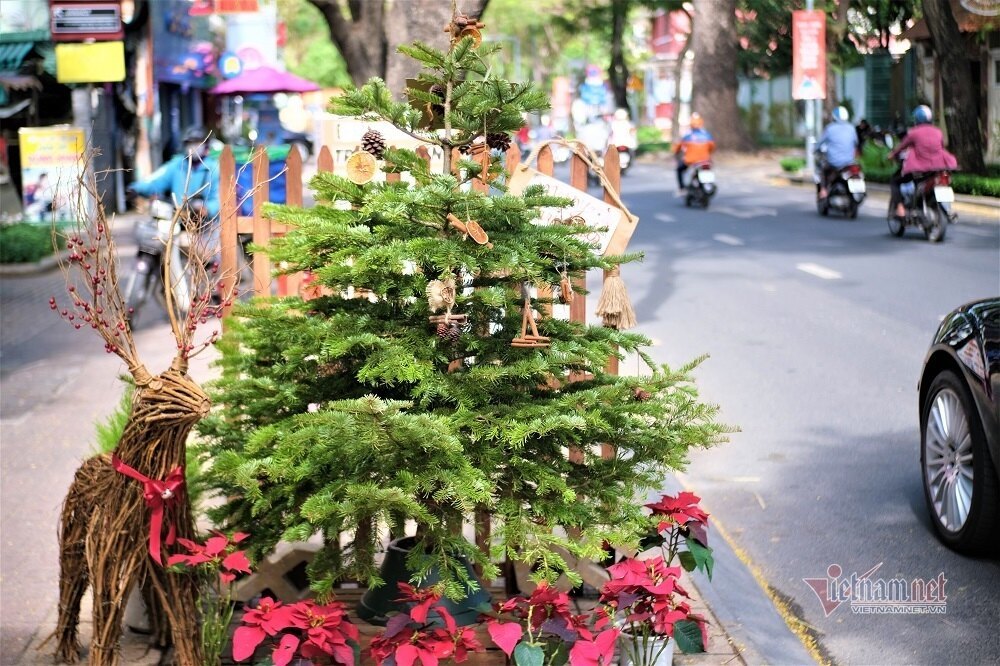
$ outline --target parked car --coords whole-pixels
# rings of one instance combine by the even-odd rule
[[[954,550],[969,554],[1000,554],[1000,298],[989,298],[964,305],[949,313],[940,325],[925,359],[919,385],[921,443],[920,458],[925,497],[933,526],[942,541]]]

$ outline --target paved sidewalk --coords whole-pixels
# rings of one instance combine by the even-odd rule
[[[3,585],[4,589],[1,665],[51,664],[55,643],[44,640],[54,631],[57,619],[58,573],[54,543],[59,504],[78,460],[87,454],[93,422],[106,416],[116,403],[120,388],[114,376],[122,370],[114,357],[101,353],[99,340],[86,332],[68,337],[64,325],[47,307],[48,296],[65,294],[64,278],[57,267],[34,274],[0,278],[0,306],[2,329],[0,422],[3,426]],[[710,621],[709,651],[699,655],[675,654],[675,663],[685,665],[781,663],[790,664],[812,663],[810,655],[784,623],[771,601],[723,539],[716,534],[713,543],[718,564],[713,582],[685,575],[684,586],[692,593],[694,609]],[[142,357],[154,372],[166,366],[171,355],[165,324],[161,322],[136,334]],[[126,630],[123,636],[123,664],[158,665],[165,656],[149,646],[145,636]],[[117,237],[125,270],[134,248],[130,236],[135,214],[119,217]],[[741,590],[743,610],[717,607],[719,597],[712,591],[715,584]],[[198,359],[191,373],[203,382],[215,375],[208,357]],[[81,617],[81,641],[85,646],[90,634],[89,593]],[[39,486],[49,489],[44,504],[20,507]],[[752,608],[753,626],[740,618],[747,615]],[[32,450],[46,451],[41,462]],[[67,339],[73,339],[73,346],[67,350]],[[75,423],[75,430],[62,424]],[[50,430],[60,433],[56,440]]]

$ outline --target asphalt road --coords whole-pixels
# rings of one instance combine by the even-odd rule
[[[842,664],[996,664],[1000,658],[1000,563],[957,556],[936,542],[926,515],[920,480],[917,381],[926,349],[942,316],[958,304],[1000,292],[1000,214],[963,215],[942,244],[932,245],[913,229],[902,238],[890,237],[884,219],[885,197],[872,196],[856,220],[819,217],[808,188],[771,185],[762,170],[735,163],[718,168],[720,193],[707,211],[686,209],[674,195],[674,178],[665,165],[637,164],[623,180],[624,202],[642,219],[628,249],[645,252],[645,262],[622,268],[643,331],[656,341],[654,357],[675,366],[707,352],[711,356],[695,372],[703,396],[721,406],[722,420],[742,428],[727,444],[695,454],[681,482],[703,497],[708,512],[811,630],[829,659]],[[877,568],[871,579],[945,579],[946,615],[857,615],[847,603],[826,612],[805,578],[825,579],[834,563],[845,578]],[[716,579],[712,588],[725,597],[725,581]]]

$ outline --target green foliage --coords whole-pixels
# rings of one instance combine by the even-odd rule
[[[779,163],[783,171],[790,173],[796,173],[806,166],[806,160],[802,157],[795,156],[791,157],[786,157],[781,159]]]
[[[749,108],[740,107],[740,111],[744,124],[748,130],[755,139],[759,139],[763,132],[763,123],[764,105],[757,103],[752,103]]]
[[[55,241],[57,247],[64,247],[64,242],[62,238],[57,238],[54,242],[52,228],[46,224],[37,224],[22,222],[18,223],[0,225],[0,263],[29,263],[36,262],[46,256],[53,254]]]
[[[659,143],[664,141],[663,132],[657,127],[649,125],[644,125],[637,128],[637,141],[639,144],[648,143]]]
[[[284,60],[290,72],[314,81],[324,87],[344,87],[350,84],[351,80],[343,57],[331,41],[328,26],[320,11],[307,0],[278,0],[278,11],[287,28],[287,42],[283,49]]]
[[[539,332],[552,340],[548,348],[520,348],[510,345],[522,326],[522,287],[547,285],[557,289],[563,278],[636,260],[639,256],[595,257],[582,224],[535,225],[540,208],[568,205],[535,185],[517,195],[506,193],[500,155],[492,156],[489,172],[498,176],[489,195],[467,187],[480,166],[465,159],[457,164],[460,176],[433,173],[411,150],[388,151],[385,170],[408,170],[413,182],[355,184],[338,175],[322,172],[311,181],[319,205],[307,210],[271,205],[267,215],[293,228],[268,248],[271,260],[285,272],[310,271],[326,294],[308,302],[289,297],[241,305],[220,344],[222,374],[211,390],[218,410],[199,425],[211,444],[213,486],[228,501],[213,514],[228,526],[251,532],[258,555],[281,539],[298,540],[321,534],[327,543],[308,569],[313,588],[322,595],[340,578],[357,577],[374,586],[380,582],[370,564],[380,531],[413,531],[421,543],[408,560],[418,579],[434,565],[446,571],[446,592],[458,595],[464,582],[449,556],[461,552],[484,567],[486,578],[497,574],[491,563],[504,555],[537,565],[537,577],[552,578],[571,569],[563,553],[601,560],[603,544],[634,545],[649,523],[635,499],[660,484],[664,471],[684,467],[689,449],[719,442],[729,429],[715,421],[716,407],[700,402],[690,374],[698,360],[677,370],[653,364],[643,350],[650,342],[644,336],[547,317],[538,319]],[[543,108],[546,98],[533,88],[493,78],[487,59],[494,48],[463,41],[446,54],[418,44],[405,50],[425,65],[419,81],[444,87],[444,97],[408,90],[410,99],[447,103],[450,129],[440,134],[421,127],[418,110],[394,100],[377,79],[333,102],[337,112],[392,121],[405,130],[444,147],[466,144],[482,132],[510,132],[520,126],[521,112]],[[430,281],[456,280],[454,312],[468,317],[454,341],[437,334],[426,292]],[[462,520],[476,509],[491,513],[492,551],[487,557],[460,538]],[[648,377],[617,377],[606,372],[610,358],[638,352],[650,368]],[[477,221],[489,235],[489,245],[479,245],[449,225],[448,214]],[[543,312],[554,298],[534,296],[530,307]],[[614,446],[614,457],[601,457],[602,442]],[[340,548],[340,534],[350,535],[350,544]],[[582,464],[568,457],[579,450]]]
[[[896,169],[895,161],[888,159],[890,149],[883,145],[872,141],[867,141],[862,147],[861,155],[859,162],[867,179],[876,182],[887,182]]]
[[[131,413],[134,390],[134,383],[128,378],[123,376],[122,379],[125,383],[125,389],[119,402],[114,411],[104,420],[95,424],[96,440],[92,453],[96,454],[110,453],[117,445],[120,440]]]
[[[785,138],[791,136],[794,122],[792,115],[794,109],[793,105],[786,103],[774,103],[769,106],[768,111],[768,131],[772,138]]]
[[[955,192],[979,196],[996,197],[1000,197],[1000,176],[981,176],[973,174],[956,173],[952,175],[952,184]]]

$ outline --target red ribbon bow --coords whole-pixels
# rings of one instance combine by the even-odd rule
[[[112,455],[112,466],[116,471],[143,483],[144,499],[152,511],[150,522],[149,545],[149,552],[154,561],[162,565],[161,547],[160,543],[164,513],[165,508],[176,504],[180,497],[185,482],[183,468],[179,466],[172,469],[164,481],[153,480],[143,475],[122,461],[117,455]],[[172,545],[176,538],[176,526],[171,521],[169,525],[166,545]]]

